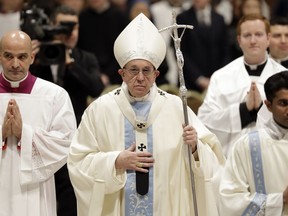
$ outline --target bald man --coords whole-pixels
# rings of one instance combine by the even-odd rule
[[[76,128],[76,122],[71,102],[67,92],[59,86],[36,77],[30,74],[29,69],[34,60],[34,55],[32,52],[31,39],[27,34],[21,31],[16,30],[5,33],[0,42],[0,63],[3,69],[0,75],[0,125],[1,131],[0,136],[2,143],[0,150],[0,202],[1,216],[56,216],[56,201],[55,194],[54,173],[66,163],[67,155],[72,136]]]

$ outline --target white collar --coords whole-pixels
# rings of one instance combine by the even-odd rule
[[[4,72],[2,72],[2,76],[6,81],[10,83],[12,89],[13,88],[17,88],[21,85],[19,84],[26,79],[28,75],[28,72],[24,78],[18,81],[13,81],[9,80],[5,77]]]
[[[266,124],[265,122],[265,127],[266,131],[270,134],[272,138],[279,140],[283,139],[288,140],[288,129],[286,129],[282,127],[274,121],[273,116]]]
[[[288,60],[288,56],[284,58],[280,59],[277,59],[273,57],[271,55],[269,56],[277,62],[281,64],[281,62],[286,61]]]
[[[250,67],[251,70],[256,70],[258,66],[262,65],[263,64],[267,61],[268,57],[268,53],[265,57],[264,61],[260,62],[262,63],[256,64],[248,64],[245,60],[244,58],[244,64],[249,67]]]
[[[131,96],[131,94],[129,92],[127,84],[124,82],[123,81],[121,88],[122,86],[122,88],[130,103],[138,101],[152,101],[155,96],[156,91],[157,93],[157,88],[155,82],[153,85],[150,89],[150,91],[145,96],[138,98]]]

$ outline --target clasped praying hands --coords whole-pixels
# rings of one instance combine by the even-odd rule
[[[261,95],[259,91],[255,82],[252,82],[250,88],[251,89],[247,92],[247,96],[246,105],[248,110],[250,111],[254,110],[258,110],[260,107],[262,103],[262,100]]]
[[[10,136],[15,136],[18,140],[19,141],[21,140],[22,126],[22,119],[20,111],[16,101],[13,99],[11,99],[8,104],[7,107],[2,128],[2,136],[3,140]]]

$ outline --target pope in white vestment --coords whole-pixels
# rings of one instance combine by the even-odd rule
[[[250,77],[245,67],[243,55],[217,71],[215,71],[211,77],[209,86],[203,104],[199,107],[198,114],[199,119],[218,137],[222,145],[225,156],[229,155],[232,144],[242,135],[256,128],[256,123],[252,122],[244,128],[242,128],[240,114],[239,105],[244,102],[250,87],[252,81],[256,81],[257,87],[263,99],[265,97],[263,86],[268,77],[276,73],[286,69],[271,58],[267,56],[267,62],[260,76],[255,80]]]
[[[78,207],[78,214],[83,216],[88,215],[124,215],[124,191],[127,175],[126,170],[116,170],[114,164],[119,152],[125,148],[125,117],[122,112],[123,109],[130,114],[132,119],[136,118],[130,104],[134,101],[127,96],[125,85],[101,97],[91,104],[82,117],[82,121],[71,144],[71,149],[68,161],[68,166],[72,183],[76,192]],[[153,139],[153,155],[155,159],[154,170],[153,215],[163,215],[167,216],[182,215],[194,215],[189,175],[188,152],[181,138],[183,131],[182,127],[183,119],[182,103],[179,97],[164,92],[154,86],[146,100],[153,103],[149,116],[153,118],[151,127]],[[212,181],[215,174],[224,162],[219,143],[215,135],[209,132],[189,108],[189,121],[197,130],[199,139],[198,146],[199,161],[195,161],[193,157],[192,168],[195,175],[199,216],[217,215],[217,211],[212,193]]]
[[[194,203],[197,199],[198,216],[218,215],[217,202],[214,196],[217,189],[217,183],[218,175],[225,162],[219,141],[199,120],[191,109],[187,107],[188,122],[197,130],[197,150],[192,154],[184,143],[183,138],[183,128],[184,120],[183,105],[181,99],[158,88],[154,81],[158,73],[157,69],[165,55],[165,43],[158,31],[148,18],[141,13],[126,27],[115,42],[114,53],[121,67],[118,72],[122,76],[123,84],[118,88],[100,97],[90,104],[82,116],[82,120],[73,138],[67,163],[71,180],[77,199],[78,216],[133,216],[137,215],[174,216],[194,216]],[[143,147],[152,154],[154,160],[149,169],[149,191],[142,196],[137,189],[137,166],[131,165],[131,169],[116,168],[116,164],[123,152],[129,155],[135,155],[135,151],[127,151],[134,142],[138,149]],[[196,200],[193,200],[189,167],[191,167],[194,174]],[[143,96],[136,97],[132,95],[142,91],[148,82],[149,87]],[[189,165],[189,153],[190,155],[191,163]],[[142,66],[141,72],[137,67]],[[151,69],[152,64],[155,68]],[[134,90],[132,87],[135,82]]]

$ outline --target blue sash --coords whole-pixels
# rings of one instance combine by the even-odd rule
[[[266,194],[264,178],[262,161],[261,150],[260,140],[258,131],[254,131],[254,132],[249,133],[249,143],[252,165],[254,180],[256,193],[255,196],[246,209],[242,215],[245,216],[256,215],[261,209],[262,211],[261,206],[265,205],[267,195]]]
[[[125,216],[153,216],[153,167],[149,167],[149,190],[147,194],[143,196],[136,192],[136,176],[135,171],[127,170],[127,181],[125,187]],[[147,119],[151,106],[151,102],[136,102],[131,104],[135,112],[137,117]],[[134,128],[132,124],[125,118],[125,148],[127,149],[133,143],[135,143],[135,137]],[[152,125],[147,128],[147,132],[148,152],[153,153]]]

